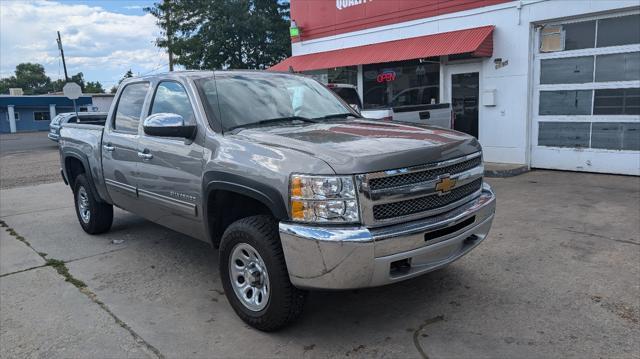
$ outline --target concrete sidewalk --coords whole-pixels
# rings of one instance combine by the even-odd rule
[[[71,193],[61,182],[0,191],[0,217],[7,225],[0,237],[0,357],[166,357],[170,358],[241,357],[409,357],[452,358],[640,357],[640,178],[546,171],[534,171],[516,177],[490,180],[498,196],[498,209],[492,233],[476,250],[447,268],[397,285],[356,291],[311,293],[302,319],[280,332],[267,334],[249,328],[238,319],[225,298],[217,271],[217,251],[202,243],[116,209],[113,230],[101,236],[88,236],[77,223]]]

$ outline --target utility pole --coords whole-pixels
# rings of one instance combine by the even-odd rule
[[[167,24],[167,46],[169,61],[169,71],[171,72],[174,70],[173,65],[172,41],[172,34],[170,14],[170,9],[171,5],[169,0],[164,0],[165,10],[165,20]]]
[[[68,82],[69,80],[67,72],[66,64],[64,54],[61,38],[60,32],[58,30],[57,32],[57,43],[61,54],[64,71],[65,77],[65,82]]]

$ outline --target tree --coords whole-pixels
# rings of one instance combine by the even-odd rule
[[[50,78],[46,76],[44,68],[42,65],[34,63],[22,63],[16,66],[15,75],[8,78],[5,78],[0,81],[0,91],[3,93],[8,93],[9,88],[22,88],[25,95],[44,94],[48,92],[50,87],[51,82]]]
[[[131,69],[130,69],[124,74],[123,78],[118,82],[120,83],[125,79],[129,78],[134,77],[133,73]]]
[[[9,92],[9,88],[22,88],[24,95],[43,94],[54,92],[61,92],[67,81],[61,79],[53,81],[46,75],[44,67],[42,65],[34,63],[22,63],[16,66],[15,75],[5,78],[0,79],[0,93],[5,94]],[[105,91],[99,82],[89,82],[85,84],[83,72],[80,72],[70,77],[70,82],[75,82],[80,85],[83,92],[100,93]],[[130,69],[125,76],[130,73],[129,77],[133,76]]]
[[[145,10],[154,16],[164,33],[162,38],[157,39],[156,45],[175,55],[174,62],[190,69],[243,68],[264,69],[280,61],[290,55],[289,19],[289,4],[271,0],[164,0]]]
[[[114,94],[116,93],[119,86],[125,79],[129,78],[134,77],[134,75],[131,69],[129,69],[118,82],[118,85],[111,86],[110,93]]]
[[[105,92],[103,88],[101,83],[97,81],[95,82],[91,82],[91,81],[86,83],[84,90],[84,92],[89,93],[103,93]]]
[[[69,81],[65,81],[64,79],[60,79],[56,80],[51,83],[50,91],[53,92],[61,92],[64,86],[67,82],[74,82],[78,84],[81,88],[83,93],[84,91],[85,93],[85,87],[84,76],[82,72],[76,73],[78,74],[72,75],[69,79]]]

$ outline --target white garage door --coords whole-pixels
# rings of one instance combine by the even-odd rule
[[[640,175],[640,14],[636,12],[596,17],[568,22],[546,24],[537,31],[538,50],[535,56],[532,143],[531,167],[583,171]]]

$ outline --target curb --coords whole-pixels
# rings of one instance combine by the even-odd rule
[[[514,177],[530,171],[530,169],[526,166],[520,166],[511,168],[503,169],[493,169],[485,167],[484,176],[490,178],[503,178]]]

